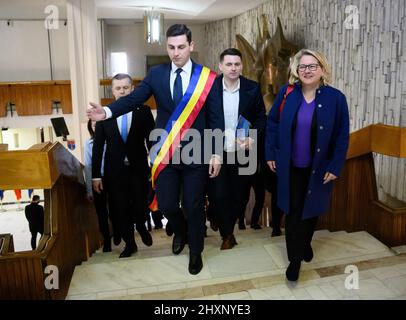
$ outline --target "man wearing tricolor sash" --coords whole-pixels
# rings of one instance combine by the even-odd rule
[[[208,68],[194,62],[189,58],[194,46],[190,31],[185,25],[177,24],[170,27],[167,31],[167,52],[172,62],[154,67],[132,93],[125,97],[121,98],[107,107],[103,107],[91,102],[87,112],[88,117],[97,121],[112,117],[114,118],[130,111],[132,107],[144,103],[152,94],[157,104],[156,128],[163,132],[154,147],[155,152],[151,150],[152,169],[151,170],[153,186],[156,188],[157,202],[160,211],[166,216],[174,231],[172,250],[175,255],[181,253],[185,245],[186,239],[186,225],[185,218],[179,209],[180,200],[187,218],[188,240],[190,257],[188,270],[192,274],[198,274],[203,266],[201,255],[204,245],[204,200],[207,175],[213,178],[218,175],[221,165],[218,156],[210,154],[210,161],[204,161],[208,154],[197,154],[195,149],[188,146],[189,140],[193,146],[199,145],[198,151],[202,151],[204,144],[204,130],[220,128],[221,118],[219,100],[214,98],[210,93],[216,74]],[[184,198],[180,199],[181,189]],[[190,133],[194,133],[191,140]]]

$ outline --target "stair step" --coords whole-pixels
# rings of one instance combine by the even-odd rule
[[[130,258],[119,259],[118,256],[124,246],[123,242],[119,247],[113,246],[113,252],[109,253],[96,252],[89,260],[75,269],[68,295],[68,298],[102,299],[107,298],[139,298],[144,294],[153,294],[161,291],[184,290],[190,287],[196,287],[204,285],[223,283],[276,275],[283,277],[288,262],[286,257],[285,236],[270,237],[271,228],[264,228],[260,230],[249,229],[245,230],[236,230],[235,234],[238,244],[231,250],[219,250],[221,242],[218,232],[208,231],[208,236],[205,240],[205,249],[203,253],[204,268],[198,275],[192,276],[187,272],[188,258],[187,247],[180,255],[176,256],[171,253],[171,247],[172,237],[167,237],[164,230],[157,230],[152,232],[154,243],[153,247],[146,247],[135,235],[140,250]],[[394,252],[366,232],[360,232],[348,233],[344,231],[331,232],[327,230],[317,230],[314,235],[313,247],[315,256],[312,262],[303,264],[303,270],[311,272],[319,268],[345,264],[350,264],[365,260],[393,256]]]

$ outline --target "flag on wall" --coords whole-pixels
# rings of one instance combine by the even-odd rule
[[[28,189],[28,197],[31,199],[32,194],[34,190],[32,189]]]
[[[18,201],[22,200],[21,199],[21,189],[17,189],[15,190],[14,191],[14,192]]]
[[[71,139],[73,140],[67,140],[67,143],[68,149],[73,151],[74,149],[75,151],[75,140]]]
[[[3,200],[4,196],[4,190],[0,190],[0,200]]]

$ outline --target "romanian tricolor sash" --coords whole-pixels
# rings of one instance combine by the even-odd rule
[[[158,152],[151,156],[152,167],[151,172],[152,182],[152,186],[155,190],[155,182],[160,173],[166,166],[169,162],[184,136],[191,127],[203,106],[210,90],[216,77],[216,73],[208,68],[196,63],[191,77],[189,85],[183,97],[172,114],[165,128],[167,134],[165,138],[160,140],[155,148]],[[151,210],[156,211],[158,207],[155,195],[153,202],[149,205]]]

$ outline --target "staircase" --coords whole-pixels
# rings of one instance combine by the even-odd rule
[[[138,252],[128,259],[117,259],[123,247],[123,242],[110,253],[102,253],[100,249],[87,261],[76,267],[70,286],[67,299],[140,299],[144,300],[179,299],[386,299],[406,299],[406,256],[404,247],[400,247],[398,252],[390,249],[366,232],[348,233],[344,231],[332,232],[325,230],[316,231],[313,240],[314,259],[309,263],[303,263],[298,283],[290,283],[285,280],[285,271],[288,264],[284,236],[270,238],[271,229],[254,230],[247,227],[247,230],[235,230],[238,245],[231,250],[220,251],[220,235],[209,228],[203,255],[204,268],[197,276],[190,275],[187,270],[188,262],[188,249],[178,256],[171,254],[171,244],[172,238],[167,236],[164,230],[152,230],[154,242],[153,247],[145,247],[136,233]],[[356,265],[360,272],[360,290],[346,290],[343,284],[348,274],[344,272],[346,265]]]

